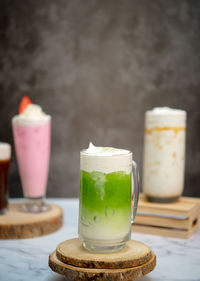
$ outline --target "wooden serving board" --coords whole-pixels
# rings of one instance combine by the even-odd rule
[[[147,274],[153,270],[156,265],[156,257],[149,247],[142,243],[132,240],[127,243],[124,249],[114,253],[98,254],[89,252],[83,248],[81,241],[78,238],[74,239],[68,240],[58,245],[57,249],[49,257],[49,266],[53,271],[65,276],[71,280],[83,280],[81,281],[90,280],[124,280],[128,281]]]
[[[50,207],[48,211],[40,213],[35,214],[31,213],[26,213],[20,210],[23,204],[24,203],[10,203],[8,212],[5,214],[0,216],[0,239],[10,239],[31,238],[46,235],[56,231],[62,226],[62,220],[63,212],[62,208],[56,205],[49,204]]]
[[[176,202],[170,203],[155,203],[147,201],[144,195],[142,193],[140,196],[137,215],[134,224],[132,228],[133,231],[157,235],[174,237],[181,238],[189,238],[198,229],[200,222],[200,199],[196,198],[188,197],[183,197],[179,198]]]

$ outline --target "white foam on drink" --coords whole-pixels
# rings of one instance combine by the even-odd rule
[[[128,154],[131,152],[129,151],[124,149],[120,149],[111,147],[98,147],[93,145],[91,141],[89,144],[89,147],[82,152],[85,153],[92,155],[99,156],[110,156],[119,155]]]
[[[1,142],[0,143],[0,160],[9,160],[11,157],[11,145],[7,143]]]
[[[165,126],[174,127],[185,127],[186,125],[186,111],[184,110],[171,108],[169,107],[157,107],[150,110],[146,111],[145,116],[145,126],[146,128],[161,127],[167,127]]]
[[[108,173],[120,171],[126,172],[127,174],[131,172],[132,168],[132,154],[129,150],[121,149],[110,147],[98,147],[94,146],[90,141],[89,147],[86,149],[81,151],[80,164],[80,169],[88,172],[97,171],[105,173]]]
[[[26,124],[30,125],[30,123],[36,124],[45,123],[51,119],[51,116],[44,113],[42,109],[39,105],[33,104],[31,104],[26,107],[26,108],[22,113],[17,115],[12,118],[12,122],[14,123],[18,123],[26,125]]]

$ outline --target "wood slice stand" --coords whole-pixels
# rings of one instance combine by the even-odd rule
[[[182,238],[186,239],[196,232],[200,224],[200,198],[184,197],[180,197],[176,202],[168,203],[155,203],[147,201],[147,200],[143,194],[140,195],[137,214],[134,223],[132,227],[133,232],[147,233],[149,234],[165,236],[178,238]]]
[[[46,235],[56,231],[62,226],[62,220],[63,212],[62,208],[56,205],[49,204],[50,208],[48,211],[40,213],[32,214],[34,213],[26,213],[20,210],[23,203],[10,203],[8,212],[5,214],[0,216],[0,239],[12,239],[31,238]]]
[[[77,237],[63,242],[58,245],[56,249],[49,257],[49,265],[52,270],[72,280],[83,280],[81,281],[90,280],[124,280],[128,281],[147,274],[153,270],[156,265],[156,257],[149,247],[142,243],[137,241],[131,240],[127,242],[125,248],[119,251],[120,252],[101,254],[89,252],[83,248],[82,243]]]

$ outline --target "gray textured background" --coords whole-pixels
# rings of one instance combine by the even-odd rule
[[[200,1],[179,1],[171,0],[155,1],[141,0],[101,1],[61,0],[54,1],[16,0],[8,1],[0,0],[0,141],[13,142],[10,122],[11,118],[17,111],[18,104],[22,95],[28,94],[34,102],[40,104],[47,113],[51,114],[53,119],[52,136],[52,147],[50,171],[47,196],[68,197],[78,196],[79,188],[79,150],[86,147],[91,139],[96,145],[111,146],[126,148],[133,151],[135,159],[142,168],[143,128],[145,110],[150,109],[155,106],[169,106],[186,109],[188,114],[187,144],[185,189],[184,194],[189,195],[200,196],[200,146],[199,142],[200,110]],[[13,155],[10,173],[10,196],[21,196],[22,193],[13,149]]]

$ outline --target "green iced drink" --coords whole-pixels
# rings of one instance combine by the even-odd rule
[[[81,171],[80,192],[80,211],[81,215],[80,220],[82,231],[88,236],[95,237],[98,239],[113,239],[113,237],[120,239],[121,235],[128,235],[130,231],[131,213],[131,174],[127,174],[124,172],[114,172],[106,174],[101,172],[89,172]]]
[[[132,186],[132,153],[129,151],[110,148],[101,148],[103,152],[93,153],[88,153],[87,150],[81,152],[80,190],[79,211],[79,237],[83,242],[85,247],[90,250],[97,249],[98,251],[107,247],[111,248],[120,246],[130,239],[131,229],[131,208]]]

